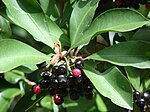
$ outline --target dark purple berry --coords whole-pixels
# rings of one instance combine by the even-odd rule
[[[55,88],[51,87],[49,87],[48,90],[49,94],[52,96],[56,94],[56,92]]]
[[[70,99],[74,100],[78,100],[80,96],[80,94],[75,92],[71,92],[70,95]]]
[[[67,81],[67,77],[64,75],[59,75],[58,78],[59,87],[64,88],[66,88],[68,83]]]
[[[92,92],[93,90],[93,86],[89,85],[84,85],[84,91],[87,92]]]
[[[140,95],[141,93],[137,91],[136,90],[133,94],[134,101],[135,100],[139,100],[140,99]]]
[[[144,92],[142,95],[144,100],[146,101],[150,101],[150,93],[148,92]]]
[[[52,74],[57,75],[58,75],[58,66],[54,66],[52,69]]]
[[[65,65],[64,64],[60,64],[62,65],[59,65],[58,69],[58,73],[59,75],[64,74],[64,75],[67,74],[67,70]]]
[[[76,68],[82,69],[84,66],[84,64],[82,60],[76,60],[75,65]]]
[[[85,93],[85,97],[90,100],[91,99],[92,99],[94,95],[93,92],[88,92],[90,93]]]
[[[48,71],[46,71],[42,73],[42,77],[45,79],[49,79],[51,75],[52,74]]]
[[[63,97],[62,97],[59,95],[55,95],[54,98],[54,103],[57,105],[61,105],[64,101]]]
[[[43,90],[44,89],[49,87],[49,80],[45,79],[44,79],[40,81],[40,86]]]
[[[73,85],[75,81],[75,77],[72,75],[68,75],[70,76],[67,76],[68,85]]]
[[[68,90],[65,88],[58,88],[57,90],[57,94],[63,97],[66,97],[68,94]]]
[[[54,88],[58,88],[59,84],[57,78],[52,78],[51,81],[50,86]]]
[[[45,61],[41,63],[36,65],[38,68],[42,68],[42,69],[46,67],[47,65],[46,66],[46,61]]]
[[[144,5],[145,4],[147,3],[147,0],[139,0],[139,3]]]
[[[141,109],[143,110],[145,105],[145,100],[143,99],[139,99],[138,101],[137,99],[137,104],[140,108]]]
[[[80,84],[82,81],[82,76],[81,75],[77,77],[75,77],[75,82],[76,84]]]

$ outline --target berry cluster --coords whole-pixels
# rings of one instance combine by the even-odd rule
[[[141,93],[137,91],[136,90],[133,94],[134,101],[135,101],[142,111],[143,110],[144,110],[145,105],[149,104],[150,102],[150,93],[149,92],[145,92]]]
[[[149,11],[150,9],[150,2],[149,4],[148,0],[115,0],[115,3],[116,7],[127,7],[131,8],[131,7],[137,10],[138,8],[139,10],[140,4],[145,5],[145,6]]]
[[[53,97],[55,104],[59,105],[63,103],[64,101],[64,97],[66,97],[69,93],[70,99],[74,100],[78,100],[80,96],[84,96],[88,99],[91,99],[93,96],[93,86],[89,79],[86,76],[82,70],[82,69],[84,65],[83,61],[79,60],[76,60],[74,64],[75,65],[73,70],[71,70],[70,74],[65,64],[61,64],[58,66],[54,66],[51,68],[51,72],[49,71],[45,71],[41,74],[43,78],[40,82],[40,84],[39,85],[35,85],[32,87],[35,94],[39,94],[40,93],[42,89],[47,89],[49,94]],[[44,63],[40,63],[42,64],[37,66],[42,66],[43,69],[43,65],[47,65]]]

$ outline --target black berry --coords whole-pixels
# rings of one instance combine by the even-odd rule
[[[40,81],[40,86],[43,90],[44,89],[49,87],[49,80],[45,79],[44,79]]]
[[[52,96],[56,94],[56,90],[52,87],[49,87],[48,90],[49,94]]]
[[[94,95],[93,92],[88,92],[90,93],[85,93],[85,97],[88,99],[92,99]]]
[[[142,95],[144,100],[146,101],[150,101],[150,93],[148,92],[144,92]]]
[[[58,78],[59,87],[64,88],[66,88],[68,83],[67,82],[67,77],[64,75],[59,75]]]
[[[52,74],[57,75],[58,75],[58,66],[54,66],[52,69]]]
[[[84,64],[82,60],[76,60],[75,65],[76,68],[82,69],[84,66]]]
[[[59,75],[64,74],[64,76],[67,72],[66,66],[64,64],[60,64],[62,65],[59,65],[58,70],[58,74],[61,74]]]
[[[78,100],[80,96],[80,94],[75,92],[71,92],[70,95],[70,99],[74,100]]]
[[[139,100],[140,98],[140,92],[136,91],[133,93],[133,96],[134,100]]]
[[[43,78],[45,79],[49,79],[51,75],[52,74],[48,71],[45,71],[42,75]]]

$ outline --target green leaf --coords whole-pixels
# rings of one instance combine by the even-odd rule
[[[43,0],[45,1],[41,0],[40,1],[41,7],[43,10],[45,14],[49,16],[51,20],[56,21],[59,17],[60,16],[59,11],[55,2],[57,1],[55,0]]]
[[[100,112],[107,112],[108,110],[106,105],[103,100],[99,94],[96,94],[96,101],[97,107]]]
[[[45,16],[40,6],[36,0],[12,0],[14,1],[7,0],[3,0],[8,10],[7,9],[7,14],[10,19],[16,24],[21,27],[22,27],[28,31],[33,36],[35,40],[40,41],[49,46],[52,48],[54,47],[54,43],[57,43],[60,37],[63,33],[59,27],[53,22],[48,18],[46,17]]]
[[[4,19],[1,15],[0,18],[0,39],[4,39],[12,37],[11,36],[11,31],[8,21],[5,20],[7,19]]]
[[[91,65],[86,63],[85,65],[84,71],[87,76],[91,81],[95,87],[103,96],[107,97],[112,100],[111,101],[117,105],[118,105],[125,108],[132,110],[133,107],[132,102],[132,89],[130,83],[128,81],[120,71],[116,68],[115,67],[111,68],[102,74],[95,70]]]
[[[73,42],[71,48],[74,48],[81,45],[86,44],[90,41],[91,38],[97,35],[102,33],[111,31],[116,32],[124,32],[133,30],[142,26],[148,23],[149,23],[148,19],[147,19],[142,15],[138,12],[134,10],[130,9],[126,9],[123,8],[119,9],[111,9],[101,14],[96,18],[95,19],[92,23],[90,27],[84,33],[80,39],[74,43]]]
[[[32,64],[34,64],[42,62],[46,60],[50,60],[50,57],[44,54],[29,46],[19,41],[12,39],[5,39],[0,41],[0,73],[6,72],[12,69],[21,65]]]
[[[138,91],[142,92],[140,88],[140,73],[139,69],[131,67],[125,67],[126,72],[129,80],[130,80],[130,82],[134,88]]]
[[[99,52],[96,53],[89,56],[88,58],[91,59],[102,61],[106,61],[116,65],[125,66],[130,66],[140,68],[150,68],[150,51],[149,49],[150,43],[142,41],[128,41],[126,42],[122,42],[117,44],[104,49],[99,51]]]
[[[13,84],[15,84],[20,80],[25,78],[24,75],[24,73],[20,71],[16,70],[11,70],[13,71],[6,72],[4,75],[5,80]]]
[[[20,90],[16,88],[10,88],[8,89],[7,89],[0,93],[0,106],[1,104],[0,112],[7,112],[9,107],[10,107],[11,102],[12,102],[14,97],[20,94]]]
[[[100,0],[88,0],[84,1],[80,0],[79,1],[75,6],[72,12],[70,20],[70,34],[71,42],[71,46],[75,46],[73,45],[76,44],[79,40],[80,42],[81,37],[83,36],[83,32],[90,26],[92,20],[96,9],[98,5],[98,1]]]
[[[41,106],[50,110],[52,110],[53,107],[52,102],[52,98],[49,96],[45,96],[40,102]]]
[[[145,91],[146,91],[150,90],[150,73],[148,74],[146,74],[146,75],[141,83],[141,86],[142,92]]]
[[[24,112],[31,109],[34,105],[42,99],[44,95],[48,94],[46,93],[42,93],[36,96],[36,99],[32,100],[33,95],[36,95],[31,91],[27,93],[17,102],[17,103],[14,108],[13,112]]]

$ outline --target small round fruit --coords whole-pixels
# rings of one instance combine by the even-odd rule
[[[77,60],[75,63],[75,67],[81,69],[84,67],[84,64],[82,60]]]
[[[32,88],[34,93],[37,94],[41,93],[41,87],[38,85],[33,85],[33,87]]]
[[[116,7],[120,7],[122,5],[123,1],[121,0],[115,0],[115,3]]]
[[[78,100],[80,96],[80,94],[75,92],[71,92],[70,95],[70,99],[74,100]]]
[[[64,75],[59,75],[57,79],[58,79],[59,87],[64,88],[66,88],[68,83],[67,81],[67,77]]]
[[[59,95],[54,95],[54,103],[57,105],[61,105],[64,101],[63,97],[62,97]]]
[[[139,99],[138,101],[137,99],[137,105],[141,108],[139,109],[144,109],[145,104],[145,100],[143,99]]]
[[[84,91],[88,93],[88,92],[92,92],[93,91],[93,87],[90,85],[84,85]]]
[[[57,94],[63,97],[66,97],[68,94],[68,90],[65,88],[58,88],[57,90]]]
[[[51,75],[52,74],[48,71],[46,71],[42,73],[42,77],[45,79],[49,79]]]
[[[43,89],[48,88],[50,83],[49,84],[49,80],[45,79],[44,79],[40,81],[40,87]]]
[[[74,77],[79,77],[81,74],[81,70],[77,68],[76,68],[72,70],[72,73]]]
[[[54,88],[58,88],[59,85],[58,82],[57,78],[52,78],[51,81],[50,86]]]
[[[134,101],[135,100],[139,100],[141,93],[137,91],[136,90],[133,94]]]
[[[94,95],[93,92],[88,92],[90,93],[85,93],[85,97],[90,100],[91,99],[92,99]]]
[[[150,9],[150,3],[146,3],[148,4],[145,4],[145,6],[149,11]]]
[[[52,70],[52,74],[57,75],[58,75],[58,66],[53,66]]]
[[[68,75],[70,76],[67,76],[68,85],[73,85],[75,81],[75,77],[72,75]]]
[[[41,63],[36,65],[38,68],[45,68],[47,64],[46,65],[46,61],[45,61]]]
[[[144,92],[143,95],[144,100],[146,101],[150,101],[150,93],[148,92]]]
[[[48,90],[49,94],[52,96],[56,94],[56,90],[52,87],[49,87]]]
[[[59,65],[58,69],[58,73],[59,75],[64,74],[68,73],[67,72],[66,66],[64,64],[60,64],[62,65]]]

